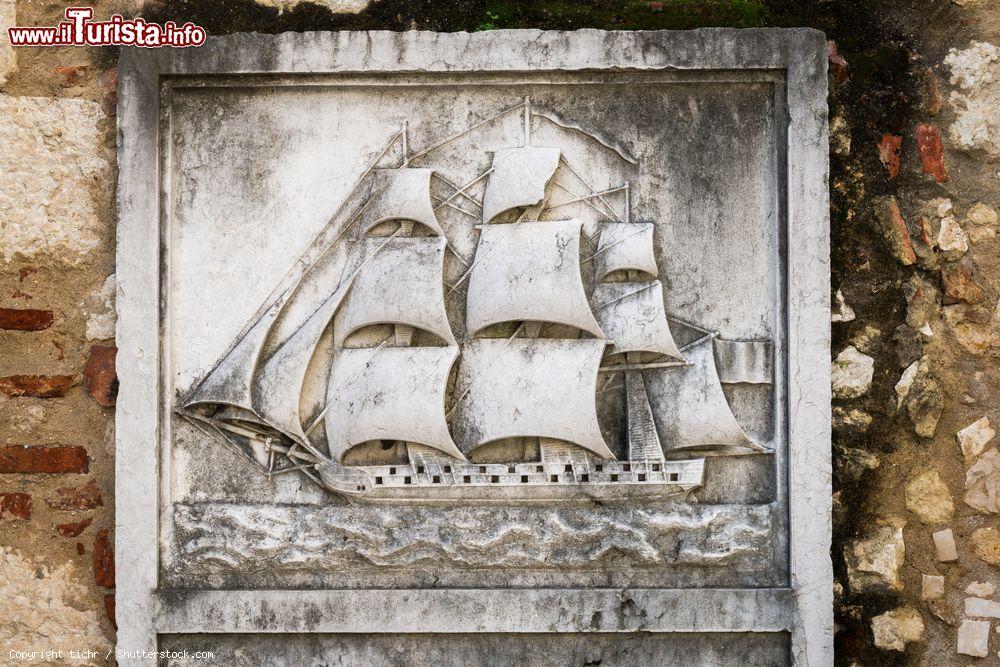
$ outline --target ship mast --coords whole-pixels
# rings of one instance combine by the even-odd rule
[[[538,439],[543,462],[555,459],[570,461],[614,458],[603,438],[596,416],[596,382],[600,361],[607,343],[584,292],[580,253],[582,222],[574,219],[539,222],[536,216],[547,204],[546,190],[563,160],[560,149],[533,145],[531,133],[532,110],[529,96],[523,99],[523,139],[521,147],[496,150],[483,196],[482,223],[476,254],[469,270],[466,309],[467,331],[478,338],[468,342],[463,351],[456,394],[456,442],[467,456],[487,445],[511,439]],[[562,325],[594,337],[540,338],[545,324]],[[517,328],[510,338],[484,338],[495,326],[516,324]]]
[[[610,359],[624,360],[625,389],[628,456],[630,460],[664,461],[664,456],[643,376],[643,362],[653,361],[683,366],[684,358],[671,333],[664,308],[662,284],[656,278],[658,271],[653,248],[653,224],[630,222],[629,190],[625,188],[625,222],[610,222],[603,225],[597,249],[593,257],[596,277],[599,282],[592,296],[595,312],[602,327],[614,342],[608,351]]]

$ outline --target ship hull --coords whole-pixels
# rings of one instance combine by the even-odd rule
[[[341,495],[366,502],[428,505],[467,504],[603,503],[648,501],[684,496],[702,485],[704,459],[678,461],[612,461],[597,463],[440,464],[352,467],[324,463],[316,468],[327,489]]]

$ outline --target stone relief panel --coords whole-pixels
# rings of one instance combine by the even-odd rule
[[[121,386],[116,416],[116,557],[120,647],[129,650],[188,645],[224,650],[248,664],[337,654],[368,663],[410,650],[424,662],[503,655],[533,662],[736,662],[830,664],[832,651],[829,476],[829,294],[826,166],[825,39],[809,29],[687,32],[295,33],[217,37],[195,53],[123,51],[119,79],[118,368]]]
[[[167,387],[172,403],[163,423],[171,509],[164,514],[164,580],[170,587],[313,586],[533,585],[781,586],[787,583],[786,413],[781,175],[783,81],[777,73],[718,75],[704,73],[358,76],[243,83],[179,78],[165,87],[170,213],[165,227]]]

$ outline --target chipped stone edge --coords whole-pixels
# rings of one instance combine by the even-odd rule
[[[115,417],[115,531],[117,650],[125,651],[154,651],[157,645],[153,619],[153,594],[158,582],[159,443],[160,403],[159,397],[160,359],[159,267],[158,90],[161,63],[125,52],[120,60],[117,153],[119,170],[116,272],[119,281],[116,290],[116,336],[119,389]],[[152,664],[151,660],[123,660],[123,664]]]
[[[159,556],[159,472],[160,375],[158,113],[160,77],[175,75],[276,73],[305,74],[364,72],[498,72],[608,70],[782,70],[786,73],[787,151],[781,185],[785,193],[787,272],[790,560],[792,655],[796,665],[829,665],[833,659],[832,567],[829,556],[831,538],[830,387],[828,163],[825,36],[812,29],[705,29],[693,31],[493,31],[481,33],[367,32],[240,34],[214,38],[198,49],[124,49],[119,64],[119,181],[117,366],[121,385],[116,417],[116,552],[118,567],[119,650],[155,650],[159,620],[169,617],[171,599],[157,593]],[[407,591],[399,600],[426,606],[434,591]],[[585,600],[593,591],[563,590],[560,595]],[[477,596],[512,596],[518,591],[477,591]],[[522,604],[537,592],[520,591]],[[557,631],[588,631],[587,627],[564,627]],[[229,592],[234,603],[242,594]]]

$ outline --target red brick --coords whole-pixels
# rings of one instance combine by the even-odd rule
[[[890,251],[894,257],[904,265],[910,266],[916,262],[916,255],[912,245],[906,223],[901,213],[895,197],[891,196],[880,200],[876,204],[876,215],[883,234],[889,246]]]
[[[115,584],[114,548],[107,529],[101,529],[95,536],[92,555],[95,580],[97,585],[108,588],[113,588]]]
[[[26,520],[30,519],[32,511],[32,499],[30,495],[25,493],[0,493],[0,518],[9,513],[12,517]]]
[[[900,151],[902,143],[902,137],[886,133],[883,136],[878,146],[879,159],[886,168],[889,175],[887,180],[893,180],[898,174],[900,167]]]
[[[961,261],[943,266],[941,272],[942,283],[945,293],[945,303],[963,302],[971,304],[981,303],[986,298],[982,289],[975,280],[972,262],[965,256]]]
[[[58,524],[55,527],[59,534],[67,538],[79,536],[86,528],[90,526],[93,520],[92,518],[88,518],[78,522]]]
[[[54,316],[52,310],[26,309],[0,308],[0,329],[23,331],[38,331],[46,329],[53,323]]]
[[[921,216],[919,221],[920,229],[920,240],[925,246],[932,247],[935,242],[935,236],[932,228],[928,220],[925,216]]]
[[[57,510],[76,510],[93,509],[103,505],[102,495],[94,480],[80,487],[66,487],[56,489],[54,497],[46,498],[45,503],[49,508]]]
[[[25,397],[46,398],[63,397],[75,383],[75,376],[69,375],[15,375],[11,376],[0,377],[0,393],[4,394],[9,397]]]
[[[90,355],[84,371],[85,385],[88,391],[98,404],[107,407],[114,406],[118,390],[118,382],[115,365],[116,347],[103,345],[93,345],[90,349]]]
[[[117,627],[115,613],[115,594],[110,593],[105,595],[105,609],[108,620],[110,621],[113,627],[117,630]]]
[[[107,116],[113,117],[116,115],[118,98],[117,94],[118,84],[117,70],[111,69],[103,74],[99,80],[99,87],[103,94],[102,99]]]
[[[76,64],[78,65],[60,66],[53,67],[53,72],[61,76],[63,80],[60,84],[64,87],[72,87],[82,83],[86,75],[89,66],[85,64]]]
[[[22,474],[45,473],[50,474],[71,473],[81,474],[89,472],[89,457],[84,447],[74,446],[39,446],[5,445],[0,447],[0,474]]]
[[[922,124],[917,126],[916,135],[923,166],[924,173],[933,175],[937,182],[945,182],[949,180],[947,169],[944,162],[943,149],[939,131],[933,125]]]
[[[848,78],[848,65],[846,60],[838,52],[838,48],[834,40],[827,40],[827,49],[829,65],[829,71],[834,75],[834,79],[837,84],[843,83]]]

